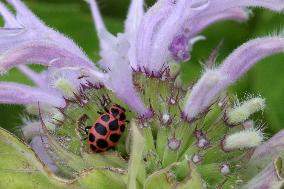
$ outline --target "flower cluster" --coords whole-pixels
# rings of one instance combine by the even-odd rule
[[[4,74],[15,66],[34,82],[34,87],[16,83],[0,82],[0,102],[4,104],[23,104],[29,117],[22,128],[23,138],[30,145],[31,149],[5,130],[0,129],[0,148],[8,149],[1,162],[9,162],[18,157],[21,162],[17,167],[9,163],[0,165],[0,169],[7,170],[0,174],[0,178],[4,178],[3,186],[8,187],[16,186],[28,178],[27,186],[62,188],[72,187],[77,188],[140,188],[229,188],[280,188],[284,182],[281,173],[283,146],[283,130],[267,141],[262,127],[257,125],[251,118],[252,114],[265,109],[265,99],[259,96],[251,96],[241,102],[234,102],[233,95],[226,92],[227,87],[231,85],[260,60],[270,55],[284,51],[284,37],[280,35],[269,36],[251,40],[236,49],[217,68],[207,65],[201,77],[192,87],[184,88],[180,82],[180,64],[191,59],[190,53],[195,43],[206,38],[198,34],[206,27],[216,22],[224,20],[246,21],[249,17],[248,7],[261,7],[280,12],[284,10],[284,0],[194,0],[159,0],[145,12],[143,0],[132,0],[125,23],[124,32],[114,36],[106,29],[95,0],[86,0],[91,9],[100,44],[100,59],[98,68],[72,40],[47,26],[32,13],[20,0],[7,0],[15,9],[15,15],[0,1],[0,12],[6,24],[0,29],[0,73]],[[84,139],[84,127],[93,124],[99,116],[99,112],[111,104],[118,104],[126,109],[126,116],[131,122],[114,150],[109,150],[107,144],[103,153],[94,153]],[[30,69],[26,64],[40,64],[46,66],[45,72],[37,73]],[[16,169],[18,178],[10,179]],[[14,157],[8,154],[18,154]]]

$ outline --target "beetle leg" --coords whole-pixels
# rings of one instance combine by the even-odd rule
[[[109,99],[104,95],[102,95],[102,97],[97,96],[98,99],[101,107],[103,108],[105,112],[109,113],[107,106],[110,104]]]
[[[85,125],[85,123],[89,118],[87,114],[83,114],[82,117],[81,115],[77,121],[77,125],[80,127]]]
[[[104,107],[103,107],[106,113],[109,113],[109,111],[105,105]]]
[[[87,136],[89,132],[89,130],[90,130],[92,126],[86,126],[84,129],[84,130],[86,134]]]
[[[105,113],[101,111],[97,111],[97,113],[101,115]]]

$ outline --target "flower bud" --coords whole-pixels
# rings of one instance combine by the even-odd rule
[[[56,88],[61,91],[64,95],[64,96],[68,98],[72,98],[74,95],[75,92],[76,94],[76,89],[74,85],[66,79],[64,78],[60,78],[56,80],[54,84],[55,88]]]
[[[220,172],[224,175],[226,175],[230,173],[230,166],[226,163],[222,163],[224,164],[221,164],[220,168]]]
[[[64,116],[61,112],[57,110],[52,110],[54,111],[51,111],[49,116],[48,117],[46,122],[45,123],[46,128],[51,131],[54,131],[56,128],[58,124],[64,120]]]
[[[237,149],[252,148],[257,146],[261,144],[264,139],[264,137],[261,129],[246,129],[239,132],[228,135],[223,141],[222,143],[223,145],[223,149],[226,151]]]
[[[198,163],[202,161],[202,157],[198,154],[194,154],[192,158],[192,160],[194,163]]]
[[[170,149],[174,151],[178,150],[180,146],[181,143],[182,142],[174,137],[173,137],[169,139],[168,140],[168,145],[169,149]]]
[[[170,73],[169,73],[172,78],[175,78],[180,72],[181,67],[180,64],[174,63],[172,63],[169,65]]]
[[[256,97],[246,101],[240,105],[236,107],[235,107],[227,112],[227,122],[232,125],[235,125],[240,123],[243,122],[249,118],[249,116],[261,110],[264,110],[265,106],[265,99],[264,99],[260,97]]]

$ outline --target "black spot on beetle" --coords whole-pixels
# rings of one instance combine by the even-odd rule
[[[90,142],[94,142],[95,140],[95,136],[91,133],[89,133],[89,140]]]
[[[114,117],[115,117],[119,114],[119,110],[116,108],[111,108],[111,112]]]
[[[123,123],[120,127],[120,131],[123,132],[124,132],[125,128],[125,125]]]
[[[111,134],[110,136],[110,140],[115,143],[119,141],[117,140],[119,140],[121,135],[117,134]]]
[[[127,118],[126,117],[125,113],[122,112],[120,115],[120,116],[119,120],[122,121],[123,121]]]
[[[101,118],[104,122],[110,121],[108,120],[110,119],[109,115],[105,114],[106,115],[102,115]]]
[[[116,118],[115,120],[110,122],[109,125],[110,130],[114,131],[118,129],[119,125],[118,126],[118,122]]]
[[[102,139],[98,139],[97,142],[96,142],[98,147],[102,149],[107,148],[108,147],[108,143],[104,140]]]
[[[104,127],[106,126],[101,125],[103,124],[97,123],[96,122],[95,127],[96,132],[100,134],[101,135],[106,135],[107,131],[108,130]]]

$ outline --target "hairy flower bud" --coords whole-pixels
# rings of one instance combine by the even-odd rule
[[[262,143],[264,139],[264,137],[262,131],[259,129],[247,129],[236,133],[230,134],[226,136],[222,143],[223,145],[223,149],[227,151],[238,149],[251,148],[256,147]]]
[[[244,102],[240,105],[236,106],[230,110],[226,113],[227,118],[227,122],[230,124],[235,125],[239,123],[241,123],[248,119],[250,116],[256,112],[264,110],[265,106],[265,99],[264,99],[260,97],[254,97],[256,98],[252,98]]]

